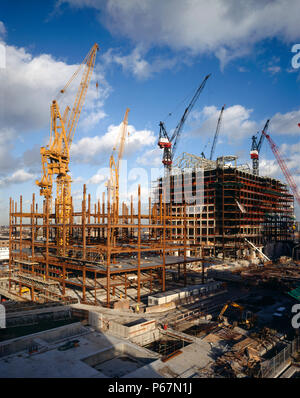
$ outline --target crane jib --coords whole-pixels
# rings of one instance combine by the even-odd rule
[[[170,169],[172,165],[172,162],[183,126],[189,114],[196,102],[205,86],[206,82],[211,75],[212,74],[208,74],[201,83],[185,111],[184,112],[170,139],[163,122],[160,122],[160,128],[159,139],[158,143],[159,147],[163,149],[163,158],[162,162],[166,168]],[[163,140],[164,137],[167,140]]]

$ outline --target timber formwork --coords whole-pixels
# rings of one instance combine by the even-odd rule
[[[57,223],[57,202],[54,207],[54,213],[49,210],[50,206],[44,201],[40,212],[33,196],[30,211],[23,211],[22,195],[18,204],[10,198],[9,229],[9,246],[10,250],[9,267],[9,290],[30,300],[39,302],[60,301],[67,303],[78,302],[95,305],[103,305],[110,307],[121,298],[127,298],[129,289],[136,292],[134,299],[139,304],[145,289],[149,293],[166,290],[166,269],[176,267],[185,284],[187,264],[201,260],[199,258],[187,256],[190,246],[187,241],[187,217],[185,206],[177,217],[168,211],[160,195],[160,203],[152,206],[150,197],[148,201],[148,211],[143,214],[141,210],[141,195],[139,186],[135,206],[132,197],[130,204],[121,203],[122,214],[116,215],[116,207],[104,193],[101,201],[91,205],[91,197],[84,185],[81,210],[76,212],[71,205],[72,217],[59,217],[63,220],[72,220],[67,223]],[[182,234],[172,238],[173,221],[182,223]],[[60,215],[65,210],[60,208]],[[60,241],[67,242],[62,246]]]
[[[153,201],[157,203],[164,186],[168,186],[170,194],[169,212],[177,216],[181,214],[184,206],[187,210],[187,242],[198,248],[197,255],[202,256],[214,256],[220,253],[224,256],[243,257],[249,248],[245,238],[258,247],[264,246],[268,242],[293,240],[292,226],[294,222],[294,197],[289,193],[287,185],[278,180],[254,175],[242,168],[226,166],[224,162],[215,162],[213,167],[206,168],[203,172],[203,186],[196,184],[196,171],[180,171],[176,174],[162,178],[155,182],[153,189]],[[202,206],[187,204],[185,200],[185,193],[197,196],[201,195],[203,190],[204,200]],[[173,222],[174,227],[172,237],[176,239],[182,232],[183,222],[178,219]]]

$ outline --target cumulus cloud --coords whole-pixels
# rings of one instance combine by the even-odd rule
[[[120,130],[122,123],[118,126],[112,125],[108,126],[108,131],[102,136],[85,137],[74,143],[71,149],[71,155],[74,160],[78,160],[85,163],[98,164],[108,159],[111,152],[118,139]],[[153,131],[147,130],[136,130],[134,126],[128,124],[128,130],[129,136],[126,137],[124,157],[130,156],[145,147],[150,145],[154,145],[156,141],[156,138]]]
[[[106,170],[102,169],[98,170],[96,174],[95,174],[89,179],[88,179],[87,183],[89,184],[93,184],[97,185],[107,181],[107,180],[109,176],[109,169],[107,168]]]
[[[50,123],[50,104],[53,99],[57,98],[62,113],[67,105],[72,108],[81,78],[80,73],[66,91],[65,95],[60,95],[59,92],[77,69],[78,65],[70,65],[47,54],[34,56],[26,49],[4,44],[6,52],[6,67],[0,70],[0,117],[1,121],[0,132],[0,177],[6,175],[14,170],[26,167],[30,172],[35,171],[40,161],[39,149],[40,145],[46,144],[48,140],[48,132],[45,137],[39,135],[42,128],[48,129]],[[110,92],[110,87],[107,83],[100,67],[96,65],[81,115],[77,130],[85,130],[93,127],[106,115],[104,111],[104,102]],[[35,142],[41,142],[17,158],[11,154],[18,140],[23,140],[25,134],[38,134]],[[8,179],[2,179],[2,186],[4,182],[13,183]],[[0,25],[0,35],[4,30],[4,25]]]
[[[162,164],[162,150],[159,148],[156,148],[145,151],[141,156],[137,157],[136,163],[145,166],[160,167]]]
[[[1,20],[0,22],[0,38],[6,35],[6,29],[4,24]]]
[[[13,140],[16,139],[16,133],[13,129],[9,128],[0,128],[0,176],[2,176],[6,173],[14,168],[19,166],[19,160],[14,157],[11,152],[13,148]]]
[[[276,159],[266,159],[260,158],[259,165],[259,174],[262,176],[266,176],[274,178],[282,178],[281,171],[280,167]]]
[[[30,180],[35,180],[33,179],[37,176],[34,174],[28,173],[27,171],[23,169],[20,169],[16,171],[11,175],[0,179],[0,187],[5,185],[14,184],[18,184],[23,183]]]
[[[91,7],[99,11],[99,20],[114,34],[119,34],[129,38],[135,43],[147,46],[165,45],[175,50],[188,50],[191,54],[212,53],[218,57],[223,65],[231,59],[245,55],[250,47],[263,39],[276,38],[286,42],[294,41],[300,38],[299,21],[300,4],[298,0],[290,0],[287,7],[286,0],[249,0],[245,3],[238,0],[217,0],[210,2],[203,0],[166,0],[162,1],[150,0],[59,0],[58,4],[67,3],[75,7]]]
[[[1,94],[0,98],[1,102],[2,120],[2,126],[24,131],[41,129],[49,125],[49,109],[52,100],[56,98],[61,105],[61,111],[62,113],[66,104],[72,107],[79,84],[79,76],[67,90],[65,97],[58,95],[60,89],[62,89],[79,65],[69,65],[64,62],[57,60],[50,55],[44,54],[34,57],[25,49],[12,46],[6,46],[6,68],[1,71],[0,76]],[[100,84],[106,80],[99,71],[93,78],[93,83],[97,79],[100,83],[96,91],[95,84],[91,84],[86,99],[85,109],[93,110],[97,99],[103,106],[103,100],[107,95],[108,87]],[[99,89],[101,98],[99,98]]]
[[[299,135],[300,131],[298,124],[300,121],[300,109],[296,110],[283,114],[279,112],[274,115],[271,119],[269,128],[270,134],[274,134],[295,135]]]
[[[179,66],[182,62],[186,62],[186,60],[182,58],[174,57],[169,58],[165,57],[158,56],[152,57],[152,58],[148,56],[148,60],[146,60],[146,51],[140,46],[138,46],[133,49],[133,51],[127,55],[123,55],[120,51],[114,49],[110,49],[104,54],[102,58],[106,66],[114,63],[122,67],[123,71],[131,73],[139,80],[146,79],[153,75],[153,74],[158,73],[166,69],[173,69]]]
[[[247,109],[241,105],[234,105],[225,109],[223,115],[222,124],[220,128],[220,138],[224,137],[234,139],[234,141],[239,140],[245,137],[250,137],[258,130],[258,123],[251,119],[252,109]],[[194,128],[192,134],[203,137],[212,136],[216,129],[218,119],[221,111],[215,106],[205,106],[201,112],[193,112],[191,124]],[[200,125],[200,127],[194,127]]]
[[[292,177],[298,188],[299,193],[300,191],[300,165],[299,161],[300,153],[300,141],[293,144],[289,144],[283,143],[279,148],[280,155],[289,171]],[[278,178],[287,183],[284,174],[275,158],[271,159],[264,159],[261,155],[260,162],[260,175],[268,176],[274,178]]]

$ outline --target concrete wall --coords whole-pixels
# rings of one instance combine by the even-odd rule
[[[95,366],[99,364],[112,359],[120,355],[129,355],[137,359],[146,360],[146,364],[148,362],[147,359],[151,361],[157,359],[158,355],[150,351],[143,348],[137,347],[129,343],[120,343],[110,347],[99,351],[90,356],[81,360],[90,366]]]
[[[148,296],[148,306],[155,305],[160,305],[175,301],[184,299],[188,297],[195,296],[201,294],[207,294],[213,291],[217,291],[221,286],[220,282],[213,281],[208,283],[190,286],[179,289],[170,290],[163,293],[159,293],[154,295]]]
[[[7,327],[19,326],[32,324],[37,323],[40,321],[47,321],[67,319],[71,319],[71,309],[67,307],[58,308],[60,307],[54,307],[56,308],[40,309],[32,310],[28,312],[24,311],[16,313],[7,313],[6,326]]]
[[[92,367],[98,364],[106,361],[111,359],[115,357],[119,354],[123,352],[123,344],[118,344],[118,345],[103,349],[86,358],[82,359],[82,361]]]
[[[148,333],[146,332],[153,331],[156,327],[156,321],[154,320],[150,320],[152,321],[147,321],[136,324],[137,325],[128,326],[112,321],[109,322],[109,330],[113,335],[124,338],[131,339],[141,334]]]
[[[68,337],[82,334],[86,332],[86,329],[82,326],[80,322],[79,322],[63,326],[53,329],[17,338],[4,341],[0,343],[0,357],[13,354],[24,350],[28,350],[32,345],[36,345],[35,339],[39,339],[43,340],[48,343],[56,341],[61,340]]]
[[[101,330],[103,327],[103,319],[102,314],[96,313],[98,312],[89,311],[88,314],[88,321],[89,325],[90,325],[96,330]]]
[[[144,346],[149,344],[159,339],[161,334],[159,330],[160,329],[157,329],[144,333],[138,336],[136,336],[130,339],[132,343],[137,344],[141,346]]]

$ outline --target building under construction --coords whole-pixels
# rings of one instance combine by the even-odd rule
[[[116,217],[115,210],[108,199],[92,205],[90,195],[86,196],[86,191],[84,187],[81,211],[72,211],[72,223],[57,224],[56,214],[48,212],[44,203],[44,209],[39,212],[34,196],[30,211],[24,211],[21,196],[19,204],[10,200],[10,234],[9,287],[10,291],[33,301],[51,301],[80,302],[89,304],[110,306],[116,299],[127,298],[128,289],[135,289],[135,300],[141,302],[141,288],[146,288],[148,293],[166,290],[166,269],[177,265],[177,271],[185,276],[187,263],[198,262],[200,258],[191,258],[186,255],[190,249],[186,237],[186,230],[175,239],[170,240],[170,231],[173,227],[168,214],[163,204],[157,212],[157,204],[152,207],[149,199],[149,214],[141,214],[141,199],[139,190],[137,209],[134,209],[133,200],[130,206],[122,203],[122,213]],[[187,215],[180,215],[176,219],[186,225]],[[68,235],[68,240],[63,239],[63,245],[59,245],[59,239]]]
[[[229,256],[242,258],[251,247],[249,242],[261,248],[269,242],[288,241],[293,238],[294,210],[294,198],[289,192],[287,185],[278,180],[253,174],[246,165],[237,166],[237,156],[221,157],[214,161],[184,153],[177,161],[177,166],[172,173],[156,181],[153,190],[154,200],[159,204],[159,196],[168,191],[168,206],[170,213],[176,218],[185,210],[187,214],[187,241],[197,248],[197,254],[201,256],[216,256],[221,253],[223,258]],[[174,221],[173,237],[181,236],[184,224],[180,221]]]
[[[25,208],[22,196],[16,201],[10,197],[9,214],[9,264],[0,269],[0,345],[0,370],[3,377],[63,377],[169,377],[173,378],[200,377],[287,377],[298,373],[300,342],[290,318],[292,304],[300,300],[300,248],[294,237],[294,198],[300,205],[300,198],[295,184],[276,146],[267,134],[268,120],[259,139],[253,137],[251,156],[253,167],[238,164],[236,156],[213,157],[225,104],[221,109],[210,158],[183,153],[173,164],[173,158],[179,136],[186,119],[210,76],[205,77],[172,134],[168,134],[165,125],[161,121],[158,145],[163,151],[164,176],[154,181],[150,198],[141,198],[141,186],[128,202],[121,202],[119,191],[120,162],[124,151],[129,108],[126,113],[109,161],[110,173],[106,183],[107,189],[95,202],[84,185],[81,203],[76,205],[71,194],[71,178],[69,174],[70,150],[99,47],[95,44],[60,94],[64,94],[82,67],[83,74],[72,109],[67,106],[62,113],[58,101],[53,100],[50,107],[51,118],[49,144],[41,149],[42,176],[36,183],[40,190],[42,202],[33,195],[30,208]],[[276,179],[259,176],[259,150],[266,136],[286,178],[288,185]],[[272,262],[265,251],[269,244],[278,247],[294,240],[289,258],[281,254]],[[54,181],[56,185],[55,200],[53,193]],[[4,320],[8,329],[1,328]],[[26,359],[34,353],[34,358]]]
[[[109,162],[110,166],[110,176],[107,182],[107,195],[93,205],[84,185],[81,209],[75,210],[71,194],[71,178],[69,174],[70,149],[94,67],[96,55],[99,47],[95,44],[77,70],[60,93],[64,94],[83,68],[82,77],[72,110],[68,106],[61,113],[58,101],[53,99],[50,108],[51,117],[49,145],[41,148],[42,176],[37,182],[43,201],[43,208],[39,210],[34,195],[30,209],[24,209],[21,196],[18,204],[10,199],[9,230],[9,292],[22,298],[34,301],[73,301],[109,307],[121,298],[127,298],[130,291],[136,303],[141,303],[143,297],[158,291],[165,291],[169,276],[176,271],[178,280],[187,285],[187,268],[195,262],[198,266],[206,256],[243,257],[253,247],[258,250],[268,241],[283,241],[291,238],[291,225],[293,221],[293,196],[289,193],[286,185],[275,179],[260,177],[243,166],[238,166],[236,157],[221,157],[216,161],[185,154],[177,161],[177,172],[171,167],[177,141],[186,119],[210,76],[206,76],[185,111],[172,136],[169,136],[162,121],[158,145],[164,150],[163,163],[167,171],[170,200],[166,200],[166,178],[159,179],[154,188],[152,202],[150,197],[147,214],[142,213],[140,187],[135,198],[137,205],[120,203],[119,192],[119,165],[122,158],[127,130],[128,108],[120,128],[120,133]],[[186,194],[200,197],[200,204],[194,205],[186,201]],[[56,199],[53,207],[53,179],[56,175]],[[197,182],[196,171],[199,167],[203,171],[201,183]],[[216,142],[224,106],[219,117],[213,148]],[[190,172],[184,171],[187,167],[192,168]]]
[[[165,200],[165,178],[160,179],[154,191],[154,204],[150,199],[147,214],[141,213],[141,198],[139,190],[137,205],[123,203],[118,215],[109,197],[93,204],[84,187],[81,211],[72,210],[71,222],[59,224],[55,213],[48,213],[44,202],[43,212],[38,210],[34,197],[30,211],[24,211],[21,197],[19,205],[11,199],[10,210],[10,289],[21,296],[24,289],[29,299],[40,301],[49,300],[78,301],[96,305],[100,304],[109,306],[122,297],[127,298],[128,290],[135,289],[134,298],[139,304],[142,295],[166,290],[166,270],[176,269],[186,285],[187,264],[200,264],[205,257],[223,257],[244,258],[253,250],[251,243],[260,250],[269,242],[292,240],[293,210],[293,197],[288,191],[287,186],[278,180],[253,175],[242,166],[237,166],[235,157],[222,157],[215,162],[198,159],[204,167],[203,184],[196,184],[196,171],[173,173],[170,177],[170,201]],[[203,196],[203,205],[187,204],[184,197],[188,194]],[[62,236],[63,245],[58,244]]]

